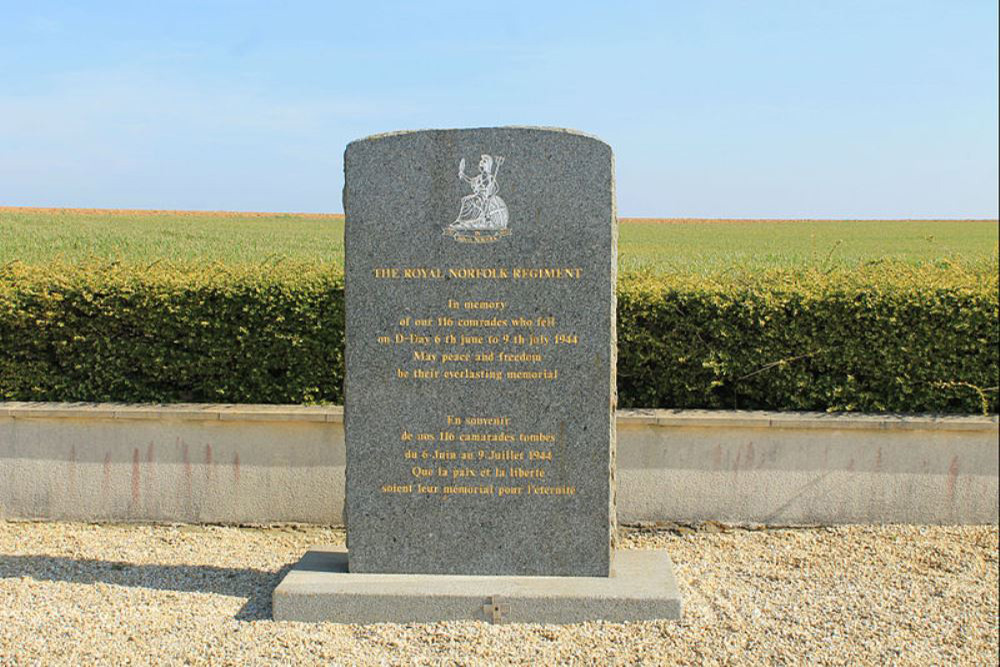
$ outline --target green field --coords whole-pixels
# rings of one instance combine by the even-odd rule
[[[947,261],[986,271],[995,265],[998,249],[998,221],[806,221],[624,220],[620,226],[620,265],[623,270],[646,268],[659,272],[712,273],[735,269],[851,267],[887,258],[918,264]],[[34,265],[59,260],[72,263],[95,259],[145,263],[160,260],[203,263],[257,263],[289,259],[341,264],[343,256],[343,218],[335,215],[322,215],[101,211],[82,211],[47,209],[0,209],[0,264],[18,261]]]

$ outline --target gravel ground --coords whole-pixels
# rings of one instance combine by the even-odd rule
[[[344,542],[343,530],[300,526],[257,528],[0,522],[0,664],[172,663],[177,664],[489,664],[493,663],[650,664],[945,664],[998,664],[998,527],[843,527],[744,531],[711,524],[696,529],[624,530],[623,548],[667,548],[674,560],[686,607],[682,622],[590,623],[565,626],[522,625],[494,626],[479,622],[365,626],[271,622],[269,595],[287,569],[311,544]]]

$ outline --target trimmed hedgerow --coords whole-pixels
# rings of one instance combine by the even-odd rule
[[[881,264],[850,271],[797,270],[709,277],[632,274],[621,277],[618,293],[619,405],[629,407],[971,413],[996,412],[998,375],[998,293],[996,272],[967,272],[959,267]],[[290,263],[263,267],[216,265],[205,267],[153,265],[26,266],[17,263],[0,267],[0,400],[284,403],[343,402],[343,279],[338,267]]]
[[[343,279],[322,267],[299,265],[237,268],[219,265],[200,268],[163,266],[59,266],[40,268],[15,264],[0,268],[0,400],[166,402],[296,403],[343,400]]]
[[[622,279],[618,292],[619,398],[622,407],[655,407],[886,412],[976,413],[997,411],[998,357],[998,295],[996,274],[971,274],[955,267],[883,265],[832,274],[815,271],[776,271],[754,277],[709,278],[633,276]]]

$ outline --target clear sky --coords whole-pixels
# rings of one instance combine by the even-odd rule
[[[0,205],[340,212],[345,143],[368,134],[401,129],[520,125],[567,126],[598,135],[615,149],[620,215],[661,217],[998,217],[998,21],[996,0],[719,2],[496,1],[492,2],[285,2],[267,1],[61,2],[0,0]]]

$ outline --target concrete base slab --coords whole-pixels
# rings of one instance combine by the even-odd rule
[[[612,577],[487,576],[349,573],[346,547],[321,546],[311,549],[285,577],[273,593],[273,618],[279,621],[329,622],[362,624],[391,622],[406,623],[476,620],[498,623],[541,623],[558,624],[600,620],[615,622],[681,618],[682,603],[670,559],[666,551],[620,550],[615,553]]]

